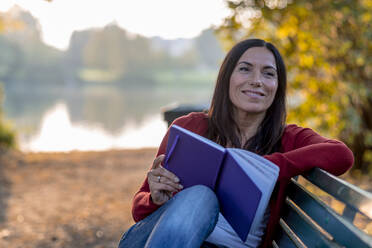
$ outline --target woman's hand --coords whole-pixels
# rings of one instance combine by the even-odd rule
[[[179,191],[184,187],[179,183],[179,178],[172,173],[161,166],[161,162],[165,159],[165,155],[160,155],[154,160],[152,168],[147,175],[152,201],[157,205],[161,205],[168,201],[172,197],[173,193]]]

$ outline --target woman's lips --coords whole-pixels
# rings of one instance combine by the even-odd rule
[[[242,90],[242,93],[248,96],[258,98],[264,97],[266,95],[263,93],[258,91],[248,90]]]

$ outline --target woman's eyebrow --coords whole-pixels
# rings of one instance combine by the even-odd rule
[[[274,69],[272,70],[277,71],[275,67],[271,66],[264,66],[263,70],[264,69]]]
[[[264,69],[272,69],[276,71],[277,71],[276,68],[270,65],[267,65],[262,68]],[[246,61],[241,61],[237,64],[245,64],[249,66],[253,66],[254,65]]]
[[[245,64],[250,66],[254,66],[250,63],[245,61],[242,61],[237,64]]]

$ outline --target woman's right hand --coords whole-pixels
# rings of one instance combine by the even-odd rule
[[[179,182],[179,178],[171,172],[162,167],[161,164],[165,157],[165,155],[160,155],[154,160],[152,168],[147,174],[148,182],[150,190],[152,200],[156,205],[161,205],[168,201],[172,197],[174,192],[180,191],[183,187]]]

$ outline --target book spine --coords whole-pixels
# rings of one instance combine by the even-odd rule
[[[168,168],[168,162],[177,144],[179,139],[179,135],[177,135],[174,141],[169,150],[169,152],[167,152],[164,164],[165,168]]]
[[[218,184],[222,169],[223,165],[224,166],[227,154],[227,152],[225,149],[223,157],[219,166],[218,167],[217,173],[216,174],[214,178],[213,185],[214,185],[213,190],[215,192],[216,192],[217,184]]]

